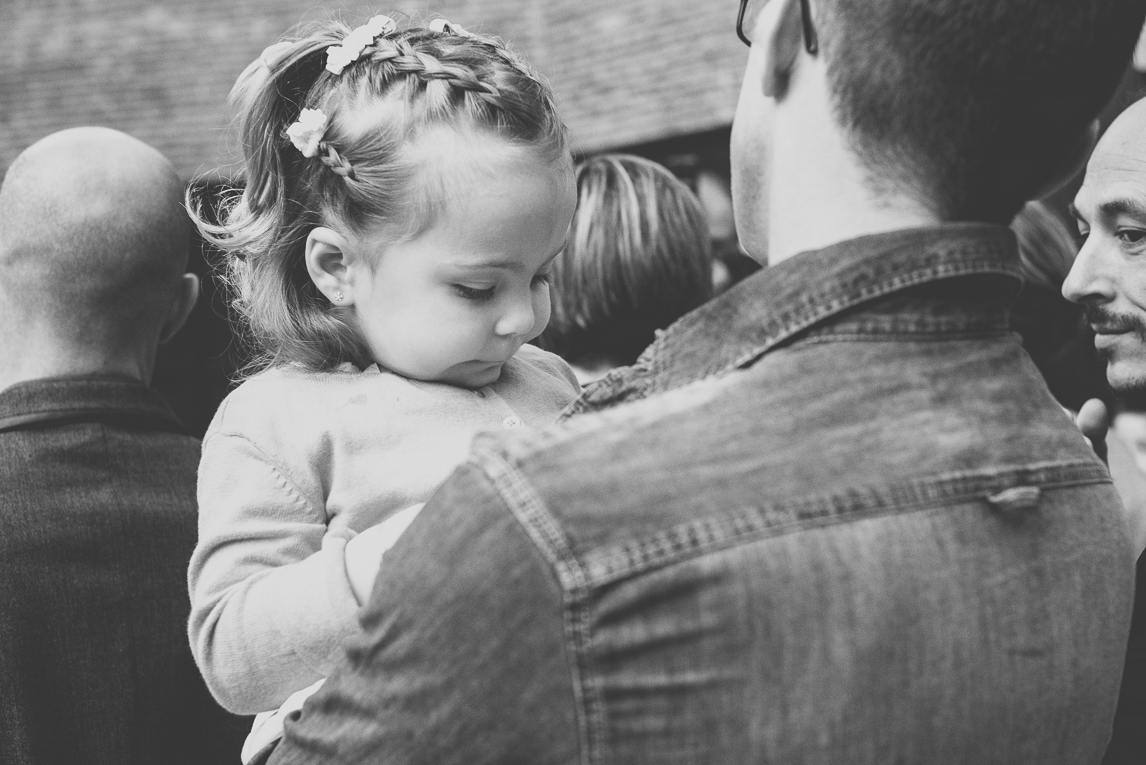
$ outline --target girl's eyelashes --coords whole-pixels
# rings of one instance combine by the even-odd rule
[[[488,287],[475,287],[459,283],[452,283],[451,287],[459,297],[473,301],[486,301],[493,298],[497,289],[496,284]],[[531,288],[537,288],[550,285],[550,274],[544,273],[534,275],[531,281]]]
[[[491,299],[494,293],[496,287],[481,288],[477,288],[459,284],[453,284],[453,288],[458,295],[464,299],[478,301]]]

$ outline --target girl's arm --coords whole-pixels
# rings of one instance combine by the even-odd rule
[[[216,432],[204,441],[199,480],[199,539],[188,573],[192,608],[189,630],[192,651],[209,688],[220,704],[235,713],[248,714],[276,708],[292,693],[323,678],[341,654],[341,640],[357,631],[357,603],[349,582],[344,557],[346,538],[327,533],[327,517],[320,498],[309,496],[290,478],[289,471],[245,436]]]
[[[424,502],[401,510],[380,523],[363,531],[346,544],[344,556],[347,576],[353,593],[359,605],[364,605],[368,600],[380,567],[383,554],[390,549],[423,507]]]

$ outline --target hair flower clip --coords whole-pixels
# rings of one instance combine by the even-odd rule
[[[294,43],[290,41],[281,41],[265,48],[259,56],[259,60],[267,69],[272,70],[287,56],[294,46]]]
[[[314,157],[317,153],[319,144],[322,140],[328,123],[328,118],[321,110],[304,108],[301,112],[297,121],[287,128],[286,133],[295,147],[307,158]]]
[[[397,23],[388,16],[380,15],[371,18],[367,23],[352,30],[343,40],[341,44],[328,47],[326,69],[336,75],[340,75],[346,66],[358,60],[364,48],[368,46],[378,36],[392,32],[397,28]]]
[[[439,18],[431,21],[427,26],[430,31],[442,34],[451,34],[466,37],[473,36],[459,25],[451,22],[443,18]]]

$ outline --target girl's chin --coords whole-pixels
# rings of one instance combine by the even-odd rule
[[[440,381],[461,387],[476,389],[492,384],[500,378],[504,362],[468,362],[451,370],[441,377]]]

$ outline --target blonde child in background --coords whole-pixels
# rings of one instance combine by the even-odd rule
[[[553,264],[551,277],[554,293],[551,321],[535,344],[561,356],[572,365],[582,384],[592,383],[616,367],[632,365],[660,331],[711,298],[714,287],[712,244],[703,206],[687,186],[662,165],[631,154],[602,154],[583,161],[575,168],[578,202],[567,246]]]
[[[547,425],[579,394],[575,377],[560,358],[525,344],[543,331],[550,314],[548,268],[563,247],[576,200],[566,136],[547,85],[499,42],[443,22],[400,30],[392,19],[380,15],[356,30],[328,21],[301,38],[274,45],[242,75],[232,96],[242,110],[246,186],[225,202],[215,225],[193,204],[193,216],[205,237],[227,253],[236,306],[265,358],[262,370],[242,383],[222,404],[204,439],[199,481],[200,537],[188,572],[192,604],[189,634],[195,659],[218,702],[237,714],[273,710],[299,690],[320,682],[333,667],[386,550],[441,481],[465,459],[471,439],[481,429]]]

